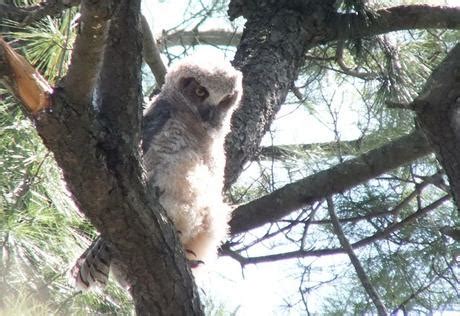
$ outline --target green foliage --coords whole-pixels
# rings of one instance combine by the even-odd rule
[[[42,144],[30,122],[22,113],[19,106],[14,100],[7,98],[0,105],[0,154],[2,158],[0,167],[0,314],[5,315],[57,314],[70,312],[82,315],[90,314],[94,311],[104,311],[108,313],[130,314],[132,305],[125,291],[111,284],[104,292],[80,294],[72,287],[67,276],[68,271],[77,257],[88,244],[88,236],[94,236],[94,231],[78,212],[65,187],[62,176],[51,155]]]
[[[55,83],[66,72],[70,59],[70,54],[76,34],[76,29],[77,25],[75,19],[78,11],[75,8],[64,11],[60,17],[54,18],[48,16],[37,22],[23,27],[20,22],[10,21],[4,21],[3,26],[11,30],[4,35],[19,42],[12,45],[20,47],[22,52],[25,56],[35,67],[41,71],[45,78],[51,83]]]

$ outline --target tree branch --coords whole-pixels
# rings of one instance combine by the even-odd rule
[[[399,6],[378,10],[373,17],[366,19],[362,15],[350,14],[339,14],[334,18],[330,18],[331,24],[325,41],[342,40],[366,37],[401,30],[422,29],[433,28],[456,29],[460,29],[460,7],[450,7],[423,5],[408,5],[406,6]]]
[[[80,0],[48,0],[36,5],[25,7],[18,7],[4,4],[0,4],[0,19],[7,19],[15,21],[20,22],[24,25],[30,24],[41,19],[46,16],[53,16],[58,15],[64,10],[71,7],[76,6],[80,4]]]
[[[333,202],[331,198],[327,196],[327,206],[329,215],[331,219],[335,234],[336,234],[342,247],[347,254],[351,262],[355,269],[357,275],[362,285],[369,296],[373,302],[377,310],[379,315],[388,315],[386,308],[381,299],[378,293],[374,287],[371,282],[354,251],[348,240],[344,234],[335,212]]]
[[[337,14],[332,1],[317,2],[291,1],[265,2],[262,10],[258,0],[248,1],[232,0],[229,11],[232,18],[242,15],[248,19],[234,61],[235,66],[241,69],[243,74],[244,95],[240,109],[236,111],[232,120],[233,126],[232,131],[227,138],[227,157],[225,190],[237,179],[246,162],[258,154],[260,141],[270,125],[280,106],[284,101],[291,82],[295,80],[300,66],[304,63],[305,51],[319,44],[334,40],[356,38],[374,35],[395,30],[434,27],[460,28],[460,19],[459,8],[453,8],[422,6],[400,6],[378,11],[375,18],[365,19],[362,15],[350,14]]]
[[[274,221],[278,220],[293,211],[311,204],[322,199],[326,196],[344,191],[384,173],[430,153],[432,148],[421,131],[415,131],[408,135],[401,137],[382,146],[338,165],[287,185],[269,194],[235,209],[230,224],[232,234],[238,234]]]
[[[258,156],[253,158],[253,160],[276,159],[276,160],[297,159],[304,158],[310,151],[324,151],[332,155],[336,155],[337,147],[340,145],[341,153],[344,155],[356,155],[362,151],[369,149],[370,143],[365,140],[367,139],[355,139],[357,140],[341,141],[339,145],[337,141],[317,143],[301,144],[294,144],[271,146],[265,146],[261,147]],[[375,142],[373,142],[373,143],[375,147]]]
[[[375,73],[363,72],[359,71],[356,69],[352,69],[347,66],[345,62],[343,57],[344,47],[344,41],[340,40],[337,45],[335,59],[337,63],[343,72],[347,75],[359,78],[364,80],[368,80],[377,78],[377,74]]]
[[[197,31],[194,30],[190,31],[181,30],[183,31],[177,31],[173,33],[163,33],[162,36],[157,39],[157,43],[160,50],[163,51],[168,47],[179,46],[191,46],[201,44],[207,44],[215,46],[237,46],[241,39],[242,34],[239,32],[230,31],[226,30],[219,30]]]
[[[93,90],[102,59],[103,49],[104,49],[106,32],[112,13],[113,1],[102,1],[98,2],[86,0],[83,0],[81,8],[80,29],[75,41],[70,65],[67,74],[62,83],[63,88],[66,90],[66,94],[71,102],[75,104],[90,104]]]
[[[122,1],[114,15],[111,19],[106,41],[107,42],[99,77],[97,89],[100,96],[97,101],[99,116],[105,126],[110,132],[110,137],[118,137],[114,144],[114,139],[107,139],[105,150],[117,152],[122,155],[126,153],[134,153],[136,157],[141,162],[139,149],[142,112],[142,89],[141,84],[142,46],[142,37],[140,19],[140,13],[135,11],[126,1]],[[128,16],[120,12],[124,10],[132,10]]]
[[[305,53],[309,47],[308,31],[304,26],[304,17],[300,11],[267,6],[248,16],[244,31],[234,61],[235,67],[241,70],[243,74],[244,93],[240,108],[234,114],[232,120],[232,131],[227,137],[226,147],[227,157],[225,185],[226,190],[236,180],[243,168],[244,164],[257,154],[258,149],[261,139],[269,127],[281,105],[285,99],[293,81],[295,80],[304,61]]]
[[[362,220],[370,220],[377,217],[388,216],[397,216],[404,208],[408,206],[411,201],[416,197],[422,193],[422,192],[428,185],[442,181],[442,173],[437,173],[432,176],[427,178],[421,183],[416,185],[416,189],[412,192],[396,205],[393,209],[385,211],[375,212],[371,212],[367,214],[359,216],[344,218],[339,219],[339,223],[355,223]],[[322,225],[331,223],[331,220],[314,220],[309,223],[314,224]]]
[[[237,260],[242,265],[263,263],[264,262],[271,262],[295,258],[311,257],[315,257],[338,254],[343,254],[344,250],[341,248],[331,248],[308,250],[299,250],[263,256],[253,257],[244,257],[224,247],[222,251],[223,255],[228,255]],[[451,198],[451,195],[446,195],[427,206],[420,209],[399,222],[390,225],[384,229],[370,236],[351,244],[354,250],[355,249],[367,246],[373,242],[383,239],[407,225],[424,216],[446,202]]]
[[[157,83],[157,87],[159,90],[165,81],[165,77],[167,69],[163,62],[161,58],[160,52],[160,48],[158,47],[157,42],[154,37],[152,33],[149,25],[144,15],[141,15],[141,20],[143,36],[143,56],[145,61],[148,65],[153,73]]]

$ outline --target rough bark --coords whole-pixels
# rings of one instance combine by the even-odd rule
[[[232,132],[227,139],[226,187],[228,188],[238,177],[245,163],[253,159],[258,153],[260,142],[286,97],[290,86],[296,78],[299,68],[303,63],[305,52],[315,46],[337,40],[355,39],[400,30],[428,28],[460,28],[460,8],[455,8],[426,6],[428,5],[399,6],[380,10],[370,18],[355,14],[338,14],[333,1],[303,1],[297,0],[289,1],[255,0],[246,1],[234,0],[230,2],[229,14],[232,19],[242,15],[247,19],[246,25],[233,64],[244,72],[244,95],[241,108],[234,115]]]
[[[292,83],[297,77],[300,67],[304,61],[305,53],[315,42],[314,36],[320,31],[315,28],[323,23],[324,13],[321,6],[315,7],[316,11],[307,21],[303,12],[295,10],[284,1],[263,3],[255,10],[246,9],[244,14],[247,20],[243,34],[233,64],[243,72],[243,78],[244,94],[240,108],[234,115],[232,121],[233,126],[232,132],[227,138],[227,144],[226,189],[236,180],[243,168],[244,164],[257,154],[260,141],[272,122],[281,105],[284,101]],[[230,5],[230,16],[234,18],[238,16],[238,12],[235,7],[240,1],[233,1]]]
[[[114,244],[118,252],[118,259],[130,268],[126,269],[131,285],[131,290],[138,315],[200,315],[200,305],[196,290],[181,249],[175,238],[175,233],[163,210],[151,202],[151,194],[147,194],[143,185],[142,172],[137,156],[115,151],[108,151],[105,147],[105,141],[98,136],[104,133],[104,128],[98,126],[94,117],[89,113],[82,113],[76,110],[73,105],[65,102],[65,93],[58,92],[55,96],[53,111],[40,113],[35,119],[37,130],[47,146],[54,154],[56,161],[62,169],[69,189],[75,197],[77,204],[103,236]]]
[[[91,76],[99,75],[96,106],[90,103],[91,83],[85,83],[80,90],[72,91],[74,85],[68,84],[56,89],[52,95],[52,106],[33,115],[35,125],[46,146],[52,151],[57,162],[61,168],[69,189],[79,207],[106,239],[114,245],[116,259],[126,266],[132,295],[139,315],[201,315],[202,311],[196,288],[172,224],[156,200],[154,194],[146,190],[139,148],[142,98],[141,89],[141,38],[139,18],[140,1],[124,0],[98,4],[114,8],[106,41],[104,58],[107,62],[102,64],[100,74],[87,65],[94,62],[78,55],[86,53],[79,45],[89,48],[99,61],[97,52],[101,52],[101,46],[91,42],[85,29],[75,44],[72,67],[77,67],[67,82],[77,83],[77,78],[88,78],[94,82]],[[81,17],[83,21],[91,21],[95,15]],[[82,5],[89,7],[97,3],[89,0]],[[84,14],[94,14],[94,12],[82,10]],[[1,71],[9,70],[4,67]],[[9,74],[13,81],[14,76]]]
[[[437,157],[447,174],[454,200],[460,210],[460,110],[460,44],[457,44],[450,52],[446,58],[432,74],[418,98],[414,102],[413,107],[416,111],[418,120],[437,153]]]

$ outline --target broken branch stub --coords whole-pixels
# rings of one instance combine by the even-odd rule
[[[52,88],[48,83],[34,67],[23,57],[14,51],[15,50],[0,37],[0,75],[2,83],[22,102],[28,112],[32,114],[38,113],[51,105],[51,100],[50,96],[54,90]]]

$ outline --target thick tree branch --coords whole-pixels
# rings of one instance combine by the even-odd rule
[[[362,15],[352,14],[337,14],[335,18],[330,19],[332,25],[329,26],[326,41],[337,40],[343,40],[371,36],[401,30],[436,28],[456,29],[460,28],[460,8],[424,5],[409,5],[405,6],[399,6],[382,9],[376,12],[374,17],[366,20]],[[165,33],[157,40],[160,51],[167,47],[178,46],[189,46],[201,44],[232,46],[237,46],[243,34],[225,30],[209,30],[207,31],[178,31],[170,34]]]
[[[408,163],[431,152],[432,148],[421,131],[416,131],[408,135],[401,137],[367,153],[338,165],[287,185],[263,197],[239,207],[234,211],[230,224],[232,234],[238,234],[280,219],[295,210],[304,207],[322,199],[326,196],[344,191],[352,187],[369,180],[381,174]]]
[[[460,28],[460,8],[453,8],[422,6],[401,6],[377,11],[376,17],[365,19],[362,15],[352,14],[337,14],[333,1],[316,2],[294,1],[268,1],[256,0],[248,1],[232,0],[230,4],[229,14],[232,18],[242,15],[248,20],[233,64],[243,71],[245,92],[240,109],[233,116],[233,129],[227,140],[226,189],[234,182],[247,162],[257,155],[260,141],[267,130],[280,106],[284,101],[291,82],[296,78],[299,68],[303,63],[306,51],[319,44],[334,40],[341,40],[374,35],[395,30],[434,27]]]
[[[331,219],[335,234],[336,234],[341,246],[347,254],[351,262],[355,269],[357,275],[362,285],[369,296],[373,302],[380,316],[383,316],[388,314],[387,310],[380,297],[378,293],[374,287],[371,282],[354,251],[348,240],[344,234],[335,211],[332,199],[329,196],[327,199],[327,206],[329,215]]]
[[[437,28],[452,29],[460,29],[460,7],[450,7],[423,5],[408,5],[406,6],[399,6],[378,10],[373,18],[365,19],[362,15],[350,14],[339,14],[335,17],[330,19],[331,24],[325,41],[342,40],[372,36],[393,31],[403,30]]]
[[[83,0],[81,8],[80,29],[75,41],[70,65],[67,74],[62,83],[67,95],[72,103],[79,104],[90,104],[93,90],[102,58],[105,41],[105,37],[110,18],[112,14],[113,1],[99,1],[99,2]]]
[[[142,37],[137,36],[141,34],[140,13],[136,17],[136,12],[131,12],[130,18],[120,12],[124,10],[135,10],[124,1],[117,9],[118,13],[110,20],[110,27],[107,37],[105,50],[97,88],[100,96],[96,102],[99,112],[99,116],[105,127],[109,129],[111,135],[109,137],[117,136],[116,142],[112,139],[107,139],[105,150],[118,152],[122,155],[126,153],[134,153],[140,162],[140,154],[139,149],[142,112],[142,100],[141,75],[140,70],[142,62]]]
[[[439,160],[446,172],[457,208],[460,209],[460,103],[460,44],[457,44],[450,52],[445,59],[431,75],[421,93],[414,102],[418,120],[426,133],[436,152]]]
[[[245,163],[257,154],[259,144],[263,136],[269,127],[281,105],[284,101],[292,83],[297,77],[300,67],[303,63],[305,54],[311,43],[310,32],[305,26],[304,17],[301,12],[267,5],[248,16],[244,31],[233,64],[243,72],[244,95],[239,110],[233,115],[232,122],[233,126],[232,131],[227,137],[227,158],[225,186],[227,188],[237,179]]]
[[[15,21],[20,22],[24,25],[32,23],[41,19],[46,16],[50,16],[59,15],[64,10],[73,6],[80,4],[80,0],[54,0],[50,1],[45,1],[39,4],[31,6],[25,7],[17,7],[10,5],[0,4],[0,20],[7,19]]]

